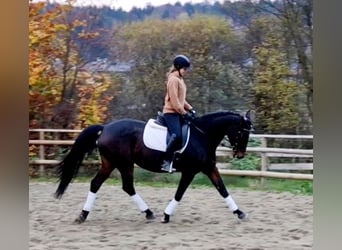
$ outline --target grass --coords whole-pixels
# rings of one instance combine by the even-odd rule
[[[231,176],[222,176],[223,181],[229,189],[235,189],[237,188],[249,190],[255,190],[275,192],[289,192],[294,194],[313,195],[313,181],[297,180],[291,180],[271,178],[266,178],[263,186],[260,184],[260,178]],[[168,174],[157,174],[138,168],[135,172],[135,185],[157,187],[177,187],[180,177],[180,173]],[[200,172],[194,179],[190,185],[191,188],[214,188],[208,178]],[[119,176],[118,172],[114,172],[111,177],[105,183],[113,185],[121,185],[121,179]],[[57,179],[53,177],[39,177],[37,178],[30,178],[30,181],[45,182],[57,182]],[[88,176],[83,175],[75,178],[72,182],[89,183],[94,175]]]

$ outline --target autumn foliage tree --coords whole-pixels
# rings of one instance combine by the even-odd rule
[[[256,112],[257,122],[259,126],[259,131],[263,133],[286,133],[295,134],[300,122],[301,113],[298,104],[300,97],[303,96],[303,88],[291,79],[290,69],[286,62],[286,53],[283,52],[280,40],[276,33],[269,33],[260,46],[255,48],[255,70],[254,83],[252,88],[253,92],[253,102],[256,108]]]
[[[144,119],[155,116],[158,110],[162,108],[165,91],[166,74],[171,67],[173,58],[178,54],[187,54],[192,61],[192,69],[186,77],[188,88],[188,99],[200,113],[215,111],[219,109],[243,109],[244,97],[243,92],[248,91],[248,84],[239,63],[239,40],[230,24],[223,18],[212,16],[194,16],[190,19],[181,14],[174,20],[166,20],[152,19],[136,23],[126,24],[117,31],[112,47],[116,57],[120,57],[123,60],[135,62],[130,76],[129,89],[124,93],[132,97],[125,99],[129,101],[131,115],[138,118]]]
[[[52,45],[56,39],[56,25],[50,21],[56,18],[59,14],[57,10],[53,11],[44,11],[46,3],[40,2],[35,4],[31,3],[29,5],[29,103],[30,127],[41,127],[46,121],[50,119],[53,114],[52,107],[59,101],[58,93],[60,90],[60,86],[51,87],[56,83],[57,73],[53,65],[56,51],[54,49]]]
[[[266,132],[310,132],[312,123],[312,0],[294,1],[287,0],[275,1],[225,1],[222,6],[221,15],[199,15],[198,8],[191,11],[187,8],[183,10],[180,4],[168,19],[158,19],[158,15],[147,16],[137,8],[129,14],[139,14],[141,17],[127,20],[128,15],[119,21],[109,12],[105,15],[98,14],[104,19],[94,22],[96,8],[79,8],[75,13],[72,0],[63,5],[47,5],[43,3],[30,4],[30,42],[29,46],[30,86],[29,94],[30,108],[30,127],[49,127],[68,128],[81,127],[111,118],[131,117],[144,120],[155,115],[162,108],[165,89],[166,74],[169,69],[176,54],[187,54],[192,62],[192,69],[186,76],[189,100],[200,114],[221,109],[242,110],[256,108],[259,113],[258,128]],[[104,49],[94,49],[97,42],[107,45],[105,57],[112,52],[110,61],[128,65],[128,71],[119,73],[125,78],[118,91],[119,80],[108,75],[84,72],[84,66],[89,58],[93,58]],[[107,28],[113,26],[113,30],[105,34],[100,31],[94,32],[94,27],[100,27],[105,22]],[[97,79],[95,84],[86,84],[81,75],[87,75]],[[103,42],[104,37],[112,39]],[[92,49],[86,50],[90,44]]]
[[[95,38],[99,36],[99,32],[92,32],[87,30],[88,22],[84,19],[79,18],[73,15],[73,1],[68,1],[63,5],[48,5],[44,2],[34,3],[30,2],[29,7],[29,103],[30,127],[38,127],[75,128],[76,126],[85,125],[93,122],[97,123],[105,121],[107,117],[106,113],[106,109],[113,95],[108,92],[110,85],[108,77],[102,76],[102,80],[93,85],[87,84],[81,80],[80,75],[82,67],[87,63],[80,55],[80,49],[75,39],[84,39],[90,42]]]
[[[293,74],[296,78],[296,82],[305,88],[305,98],[300,102],[306,105],[306,111],[305,113],[306,121],[304,121],[307,125],[301,129],[305,131],[312,131],[313,107],[312,109],[313,101],[313,51],[312,53],[313,45],[313,0],[299,0],[301,1],[285,0],[271,1],[263,1],[263,8],[261,8],[265,14],[268,13],[277,19],[277,24],[280,28],[282,33],[281,40],[283,41],[283,45],[286,49],[287,59],[290,64],[295,67],[297,72]]]

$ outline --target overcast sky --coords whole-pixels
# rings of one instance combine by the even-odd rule
[[[77,4],[82,4],[100,6],[105,5],[117,9],[121,7],[124,10],[129,11],[133,7],[143,8],[147,6],[147,4],[150,4],[154,6],[157,6],[169,3],[172,4],[176,4],[174,3],[179,2],[183,4],[186,3],[198,3],[202,2],[215,3],[216,1],[221,2],[223,2],[223,0],[77,0]],[[50,2],[65,2],[62,0],[50,0]]]

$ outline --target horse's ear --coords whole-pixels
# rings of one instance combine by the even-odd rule
[[[255,111],[253,110],[248,110],[246,113],[245,117],[253,123],[255,120]]]

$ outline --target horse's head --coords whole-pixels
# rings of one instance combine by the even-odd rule
[[[233,151],[233,157],[237,157],[239,159],[244,157],[245,155],[250,133],[253,129],[252,124],[253,115],[250,110],[243,116],[241,116],[241,120],[231,127],[230,128],[227,135]]]

